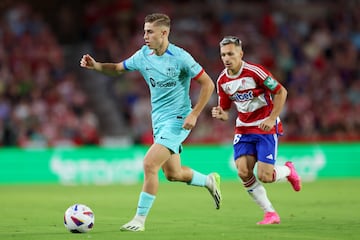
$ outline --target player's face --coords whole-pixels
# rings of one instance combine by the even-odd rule
[[[230,75],[235,74],[239,71],[242,63],[243,52],[241,47],[231,43],[220,47],[220,52],[221,58],[225,67],[227,68]]]
[[[160,51],[163,47],[165,43],[165,39],[167,38],[167,31],[165,27],[161,26],[154,25],[153,23],[148,23],[147,21],[144,26],[144,37],[145,43],[149,48],[154,50],[156,51]]]

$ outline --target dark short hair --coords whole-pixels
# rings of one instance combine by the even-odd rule
[[[170,28],[170,25],[171,21],[168,15],[161,13],[152,13],[154,14],[150,14],[145,17],[145,23],[155,23],[156,25],[160,25],[165,26]]]
[[[220,46],[221,47],[225,45],[231,44],[231,43],[241,47],[242,43],[240,39],[238,37],[234,36],[225,36],[220,42],[219,44]]]

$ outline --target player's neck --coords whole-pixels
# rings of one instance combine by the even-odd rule
[[[240,61],[239,65],[236,67],[232,69],[227,69],[227,73],[229,76],[233,76],[238,75],[242,68],[243,62],[244,61]]]
[[[164,43],[160,45],[161,46],[157,49],[154,49],[154,53],[158,56],[160,56],[164,54],[166,52],[169,45],[169,41],[164,41]]]
[[[227,72],[229,76],[233,76],[238,75],[239,72],[241,68],[241,64],[240,66],[233,69],[227,69]]]

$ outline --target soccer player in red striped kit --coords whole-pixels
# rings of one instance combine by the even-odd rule
[[[241,178],[243,185],[251,197],[264,211],[264,218],[256,224],[264,225],[280,223],[280,218],[267,196],[266,191],[262,183],[271,183],[287,178],[295,191],[300,191],[301,187],[301,180],[294,167],[293,162],[286,162],[284,166],[275,166],[278,143],[278,136],[282,134],[282,124],[279,117],[287,97],[287,91],[272,75],[267,69],[260,65],[243,61],[243,52],[240,39],[233,36],[225,36],[220,43],[220,54],[225,68],[220,74],[217,81],[218,106],[212,108],[212,117],[225,121],[229,119],[229,111],[232,104],[236,105],[237,115],[234,140],[233,143],[235,164],[237,168],[239,177]],[[254,172],[258,172],[256,177]]]

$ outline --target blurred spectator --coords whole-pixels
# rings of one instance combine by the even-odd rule
[[[40,144],[51,146],[60,144],[67,145],[97,144],[101,142],[99,124],[100,119],[87,104],[92,92],[84,92],[78,87],[76,75],[65,69],[63,51],[56,38],[67,44],[84,40],[93,48],[94,56],[102,61],[116,62],[126,57],[144,43],[142,35],[134,28],[140,26],[146,14],[157,11],[168,13],[175,23],[172,28],[172,42],[180,45],[192,52],[202,65],[207,67],[209,74],[214,80],[223,67],[219,55],[218,41],[225,35],[236,35],[242,39],[247,61],[264,64],[288,90],[288,101],[281,116],[286,131],[281,141],[360,141],[360,9],[358,0],[340,1],[315,0],[311,1],[265,1],[201,0],[197,1],[161,0],[109,0],[103,0],[80,1],[75,5],[62,4],[56,20],[57,32],[41,16],[33,11],[29,5],[17,4],[8,9],[0,20],[0,143],[4,145],[23,145]],[[121,78],[111,79],[110,95],[119,107],[119,114],[123,115],[134,142],[147,144],[152,142],[149,105],[145,83],[138,74],[128,74],[131,84],[125,84]],[[210,112],[205,111],[189,138],[187,143],[220,143],[232,141],[233,125],[212,120]],[[208,107],[215,105],[217,101],[215,95]],[[191,94],[197,92],[192,89]]]
[[[0,145],[28,147],[33,146],[70,146],[90,144],[99,144],[99,134],[97,126],[97,119],[87,105],[87,98],[77,85],[75,75],[64,69],[64,60],[62,48],[57,42],[51,28],[33,12],[30,6],[24,3],[12,5],[0,20],[1,29],[0,38]]]

